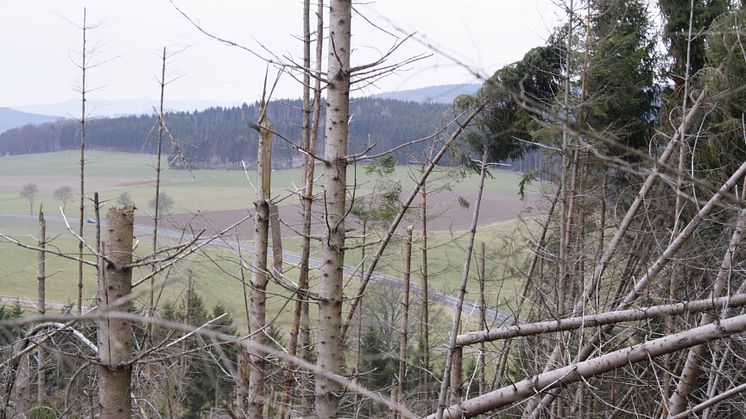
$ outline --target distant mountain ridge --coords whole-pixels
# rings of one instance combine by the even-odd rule
[[[0,107],[0,133],[13,128],[21,127],[28,124],[39,124],[49,122],[53,122],[60,119],[56,116],[45,115],[25,112],[9,108]]]
[[[482,85],[472,83],[470,84],[459,84],[431,86],[421,88],[397,91],[395,92],[385,92],[371,96],[376,98],[415,102],[420,103],[430,103],[451,104],[459,96],[464,94],[473,95]]]
[[[382,99],[388,99],[421,103],[451,104],[456,97],[463,94],[473,94],[480,88],[481,84],[460,84],[429,86],[421,88],[379,93],[367,97]],[[158,105],[158,100],[147,98],[125,99],[99,99],[89,98],[87,102],[87,109],[90,117],[115,117],[133,115],[150,115],[154,113],[153,108]],[[0,108],[27,114],[35,114],[44,118],[30,119],[20,125],[0,126],[0,132],[14,127],[18,127],[26,123],[36,123],[51,122],[58,118],[79,118],[81,108],[79,100],[70,100],[63,102],[22,106],[17,106],[12,108]],[[193,112],[217,107],[230,108],[242,104],[222,101],[187,100],[167,100],[166,105],[167,112]]]
[[[159,103],[158,99],[138,98],[136,99],[87,99],[87,112],[89,117],[113,117],[133,115],[154,114],[154,109]],[[15,107],[15,109],[20,111],[68,118],[72,117],[79,118],[81,110],[80,100],[70,100],[64,102]],[[165,108],[169,112],[192,112],[217,107],[239,106],[240,104],[225,102],[197,100],[168,100]]]

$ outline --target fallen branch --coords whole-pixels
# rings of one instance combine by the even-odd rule
[[[593,327],[610,324],[641,320],[669,315],[675,315],[744,306],[746,305],[746,294],[739,294],[735,295],[711,299],[695,300],[686,302],[607,312],[596,314],[503,327],[498,329],[473,332],[457,336],[456,346],[464,346],[504,339],[529,336],[547,333],[572,330],[585,327]]]
[[[443,418],[454,418],[471,417],[524,400],[537,394],[598,375],[625,366],[722,338],[746,331],[746,315],[739,315],[722,321],[698,327],[619,350],[594,358],[540,374],[450,407],[444,413]],[[427,419],[435,419],[434,414]]]

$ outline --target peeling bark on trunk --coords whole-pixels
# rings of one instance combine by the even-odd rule
[[[131,400],[131,385],[133,334],[130,320],[103,318],[98,321],[98,355],[100,364],[98,368],[98,381],[100,412],[100,418],[117,418],[130,417],[132,413]],[[98,309],[100,313],[119,312],[129,312],[132,308],[132,301],[118,302],[118,300],[130,294],[132,285],[132,269],[127,267],[132,261],[134,206],[130,205],[120,208],[111,208],[107,214],[107,239],[102,247],[108,261],[101,261],[104,266],[99,275],[98,294]]]

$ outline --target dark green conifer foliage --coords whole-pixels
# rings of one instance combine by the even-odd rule
[[[697,166],[701,176],[706,178],[715,184],[719,184],[729,177],[746,158],[746,146],[744,142],[744,121],[746,117],[746,60],[740,43],[746,30],[746,10],[741,9],[721,16],[712,22],[707,40],[707,66],[712,68],[705,73],[704,81],[712,91],[721,97],[707,121],[705,136],[699,141],[696,148]],[[714,71],[719,65],[723,65],[721,71]]]
[[[654,42],[649,35],[651,29],[645,2],[638,0],[602,0],[593,3],[594,10],[591,19],[591,55],[588,73],[587,97],[591,100],[587,121],[595,131],[614,136],[619,144],[635,149],[647,149],[657,111],[656,100]],[[631,158],[623,149],[609,150],[610,154]]]
[[[658,6],[665,21],[663,29],[663,35],[668,47],[668,53],[672,61],[665,71],[667,76],[674,80],[676,96],[680,94],[685,80],[687,56],[687,49],[690,48],[689,59],[689,74],[694,75],[704,67],[706,59],[705,48],[706,32],[715,18],[727,12],[729,3],[727,0],[694,0],[691,42],[688,46],[690,19],[690,9],[691,5],[689,0],[658,0]]]
[[[475,121],[472,128],[467,133],[465,142],[469,151],[462,152],[463,162],[467,167],[475,168],[470,158],[472,154],[481,157],[487,147],[489,162],[497,162],[522,158],[525,152],[531,149],[529,142],[533,140],[538,127],[535,121],[545,119],[547,115],[534,110],[549,107],[558,90],[558,75],[560,70],[559,51],[553,46],[535,47],[524,55],[523,59],[500,69],[485,83],[476,95],[459,97],[454,103],[454,108],[458,111],[462,111],[478,102],[485,101],[489,104]]]
[[[372,185],[372,194],[365,196],[360,196],[352,203],[351,214],[365,223],[372,223],[371,228],[387,227],[399,211],[400,205],[399,200],[399,196],[402,191],[402,187],[400,182],[394,175],[396,168],[396,159],[390,155],[374,162],[366,166],[364,170],[368,175],[375,175],[374,185]]]
[[[223,402],[230,400],[233,388],[233,378],[223,372],[224,368],[217,364],[224,363],[235,364],[236,357],[235,348],[229,345],[224,345],[219,348],[209,345],[210,342],[196,335],[187,339],[186,346],[187,354],[182,355],[186,360],[186,382],[181,384],[186,385],[182,417],[187,418],[200,418],[214,406],[221,407]],[[202,297],[195,293],[187,292],[188,306],[185,301],[178,305],[168,301],[164,306],[164,316],[167,320],[183,322],[198,327],[204,324],[210,319],[214,319],[226,313],[225,308],[219,304],[215,305],[211,311],[206,308]],[[232,318],[229,314],[209,324],[208,328],[222,333],[235,334]],[[190,308],[185,319],[184,315],[186,307]]]

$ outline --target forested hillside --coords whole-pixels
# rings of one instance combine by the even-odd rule
[[[248,125],[259,118],[258,104],[229,108],[211,108],[203,111],[170,113],[165,117],[170,141],[164,143],[172,165],[184,165],[182,158],[174,158],[177,150],[181,152],[190,168],[239,168],[242,160],[250,163],[256,159],[258,133]],[[407,102],[385,99],[361,98],[351,102],[350,152],[364,151],[370,145],[375,144],[374,152],[380,152],[409,141],[430,135],[451,115],[449,105],[440,104]],[[158,120],[154,114],[113,118],[95,118],[87,121],[87,140],[90,148],[99,150],[156,153],[155,134]],[[79,145],[79,122],[69,121],[24,126],[0,134],[0,153],[13,155],[74,149]],[[301,134],[302,104],[300,100],[280,100],[270,104],[268,114],[276,133],[298,144]],[[273,167],[278,168],[290,167],[298,154],[287,141],[276,139],[273,148]],[[395,156],[399,162],[406,162],[410,155],[422,152],[424,145],[415,145],[399,151]],[[319,132],[323,136],[324,124],[321,118]]]

